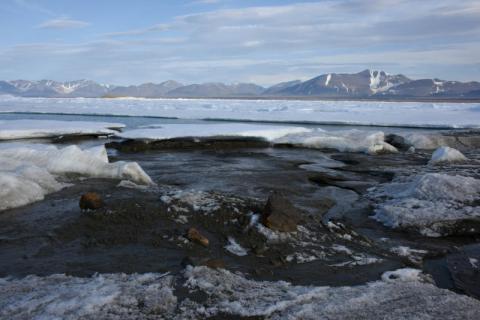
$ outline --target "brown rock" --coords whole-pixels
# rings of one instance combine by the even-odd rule
[[[209,246],[209,242],[208,238],[207,238],[200,233],[197,229],[192,227],[192,228],[189,229],[187,233],[187,238],[191,241],[195,242],[205,247],[207,247]]]
[[[301,219],[301,214],[299,210],[293,206],[290,202],[286,197],[279,193],[275,192],[270,195],[264,208],[262,218],[262,223],[267,227],[273,230],[284,232],[292,232],[297,230],[297,226]]]
[[[103,207],[104,205],[103,201],[100,195],[96,193],[92,192],[89,192],[82,195],[79,202],[79,205],[82,210],[95,210]]]

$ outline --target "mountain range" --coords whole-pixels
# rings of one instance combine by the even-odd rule
[[[437,79],[422,79],[414,80],[400,74],[394,75],[381,71],[367,69],[358,73],[334,73],[324,74],[305,81],[296,80],[277,84],[267,88],[251,83],[244,83],[230,84],[218,83],[184,84],[171,80],[160,83],[147,83],[139,85],[125,86],[105,85],[89,80],[81,80],[65,82],[60,82],[49,80],[32,81],[24,80],[0,81],[0,94],[5,94],[24,97],[102,97],[187,98],[201,98],[256,97],[260,98],[279,97],[353,98],[380,99],[391,98],[398,99],[407,98],[480,99],[480,82],[469,82],[449,81]]]

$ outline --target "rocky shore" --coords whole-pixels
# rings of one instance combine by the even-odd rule
[[[351,147],[335,149],[330,136],[322,135],[314,140],[269,140],[254,138],[180,138],[156,140],[109,138],[105,151],[74,151],[89,161],[83,170],[46,170],[62,185],[35,202],[2,210],[0,218],[0,317],[12,319],[48,317],[96,319],[133,318],[158,319],[236,319],[327,318],[364,319],[386,317],[391,319],[441,317],[476,320],[480,315],[480,294],[478,290],[480,265],[480,133],[473,131],[449,131],[433,135],[391,134],[354,152]],[[53,138],[56,157],[66,157],[65,149],[75,140]],[[87,168],[108,155],[108,175]],[[442,149],[432,163],[433,150],[447,146],[456,150]],[[356,141],[354,136],[343,135],[343,141]]]

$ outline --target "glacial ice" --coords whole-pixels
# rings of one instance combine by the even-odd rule
[[[83,150],[74,145],[66,147],[60,149],[52,145],[34,144],[14,144],[3,146],[0,150],[0,210],[21,206],[42,199],[45,195],[59,190],[68,185],[60,181],[65,179],[58,180],[58,177],[64,177],[68,174],[75,174],[87,177],[105,178],[129,180],[141,184],[152,184],[152,180],[136,162],[121,162],[109,163],[105,147],[101,146]]]
[[[390,227],[417,231],[424,235],[434,237],[449,235],[455,231],[455,224],[466,220],[480,218],[480,207],[474,202],[480,195],[480,180],[475,178],[456,175],[451,175],[436,173],[427,173],[408,178],[406,181],[396,181],[382,185],[370,193],[370,197],[375,201],[379,201],[373,218]]]
[[[116,131],[111,129],[120,129],[126,126],[118,123],[76,121],[41,120],[0,120],[0,140],[7,140],[33,138],[43,138],[63,136],[82,135],[113,135]]]

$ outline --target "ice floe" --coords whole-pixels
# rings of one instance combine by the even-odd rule
[[[428,163],[434,165],[436,164],[453,163],[466,161],[467,159],[461,152],[453,148],[448,147],[444,146],[437,149],[433,152],[431,159]]]
[[[41,120],[0,120],[0,140],[7,140],[33,138],[45,138],[63,136],[97,135],[113,135],[116,131],[113,129],[120,129],[126,126],[118,123],[76,121]]]
[[[480,195],[480,180],[475,178],[456,175],[451,175],[436,173],[427,173],[407,178],[406,181],[396,181],[385,184],[372,191],[371,197],[375,201],[379,201],[373,218],[390,227],[417,231],[427,236],[437,237],[457,233],[462,222],[480,219],[480,206],[475,202]],[[478,232],[472,224],[471,228],[461,231],[466,233],[471,232]]]
[[[129,180],[139,184],[152,184],[152,180],[136,162],[121,162],[109,163],[105,147],[101,146],[83,150],[74,145],[62,148],[58,148],[52,145],[34,144],[14,144],[3,146],[0,150],[0,210],[21,206],[42,199],[45,195],[59,190],[66,186],[65,181],[67,175],[77,175],[85,177],[105,178]]]

